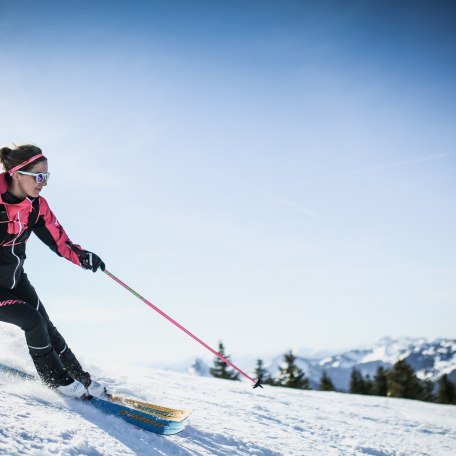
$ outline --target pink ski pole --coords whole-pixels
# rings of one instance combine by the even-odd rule
[[[169,321],[180,329],[199,343],[211,352],[216,356],[229,365],[253,383],[253,388],[262,387],[258,380],[255,380],[225,357],[212,348],[207,344],[179,323],[156,306],[146,299],[123,282],[107,270],[105,268],[104,273],[106,274],[154,310]]]

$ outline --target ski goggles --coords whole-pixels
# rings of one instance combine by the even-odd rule
[[[49,172],[41,173],[35,173],[22,171],[18,171],[16,172],[20,174],[34,176],[37,183],[39,184],[43,183],[47,183],[49,179],[50,175],[50,173]]]

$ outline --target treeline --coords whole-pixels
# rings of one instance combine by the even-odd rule
[[[353,368],[350,379],[349,393],[413,399],[448,404],[456,404],[456,384],[451,382],[445,373],[436,383],[429,380],[420,380],[411,367],[405,360],[399,360],[389,370],[379,366],[373,379],[369,375],[363,376],[360,371]],[[276,377],[273,377],[265,367],[263,360],[258,359],[254,371],[255,378],[260,380],[260,384],[308,390],[311,389],[309,381],[302,369],[296,363],[296,357],[290,350],[283,355],[283,362]],[[213,367],[209,370],[212,376],[232,380],[239,380],[239,374],[223,361],[215,356]],[[319,381],[318,390],[323,391],[336,391],[329,375],[324,371]],[[225,354],[225,347],[221,341],[218,347],[219,353],[229,360],[229,356]]]
[[[264,366],[264,361],[258,358],[254,373],[255,378],[260,380],[261,384],[266,385],[279,386],[300,389],[311,389],[309,381],[302,370],[296,363],[296,356],[290,351],[283,355],[283,363],[279,370],[277,377],[273,377]],[[211,375],[217,378],[233,380],[239,380],[239,374],[232,369],[229,365],[217,357],[215,357],[213,366],[210,370]],[[335,391],[334,385],[329,377],[324,372],[320,382],[319,389],[323,391]],[[230,357],[225,352],[225,347],[221,341],[218,346],[218,352],[230,361]]]
[[[374,377],[372,379],[368,374],[364,377],[358,370],[354,369],[351,374],[349,392],[355,394],[373,395],[412,399],[449,404],[456,404],[456,385],[449,380],[446,374],[442,375],[438,381],[424,380],[419,379],[409,364],[404,360],[400,360],[393,365],[389,370],[382,367],[378,368]]]

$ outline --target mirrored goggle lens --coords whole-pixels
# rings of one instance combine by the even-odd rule
[[[49,181],[50,173],[37,173],[36,175],[36,179],[37,183],[41,183]]]

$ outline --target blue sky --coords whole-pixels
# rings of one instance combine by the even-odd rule
[[[44,148],[53,179],[43,194],[73,240],[101,255],[112,272],[214,346],[222,338],[231,354],[267,354],[300,347],[341,348],[370,343],[383,336],[453,337],[456,318],[455,166],[456,74],[455,6],[448,2],[220,2],[42,2],[0,1],[0,140],[1,144],[32,142]],[[52,318],[77,353],[127,362],[171,360],[205,354],[204,350],[105,276],[81,271],[51,253],[36,238],[29,241],[27,271]]]

